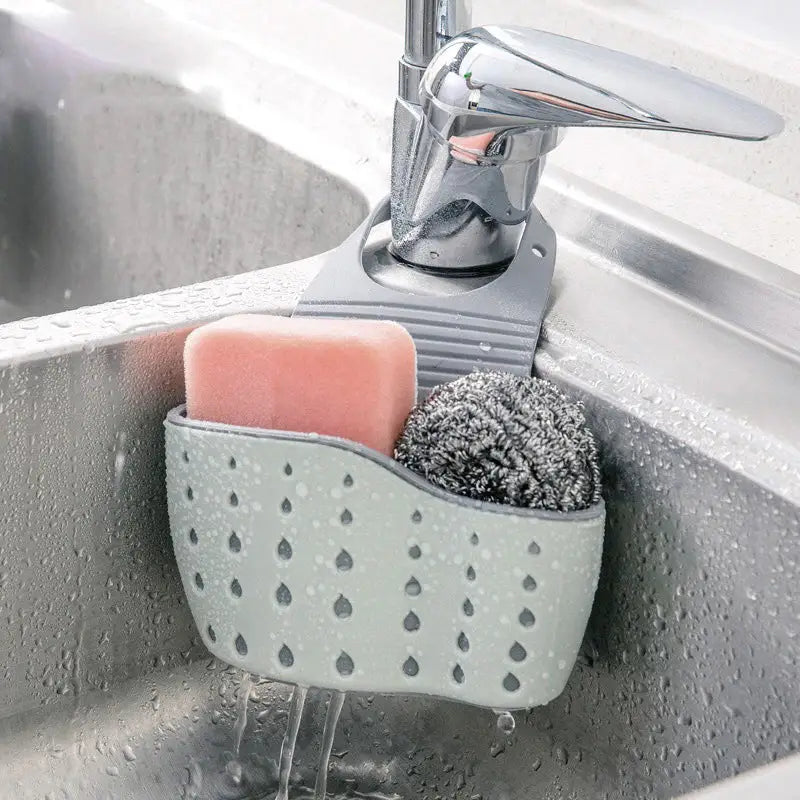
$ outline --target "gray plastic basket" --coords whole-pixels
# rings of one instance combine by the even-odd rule
[[[176,559],[193,616],[208,649],[220,659],[256,674],[286,682],[335,690],[428,694],[501,710],[526,708],[547,703],[563,691],[583,636],[599,575],[605,514],[602,503],[585,512],[562,514],[531,511],[473,501],[440,491],[392,460],[362,446],[340,439],[235,427],[189,420],[181,407],[170,412],[165,423],[169,515]]]

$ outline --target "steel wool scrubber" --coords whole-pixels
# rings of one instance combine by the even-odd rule
[[[187,420],[183,409],[175,409],[166,420],[168,504],[176,558],[194,619],[209,650],[220,659],[256,674],[286,682],[335,690],[428,694],[501,710],[519,709],[547,703],[562,692],[574,663],[590,612],[600,566],[604,520],[602,501],[587,511],[570,513],[538,512],[465,499],[436,488],[392,460],[365,447],[340,439],[245,428]]]

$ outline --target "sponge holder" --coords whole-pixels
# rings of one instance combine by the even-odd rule
[[[599,574],[605,514],[602,502],[586,511],[566,514],[528,510],[478,502],[439,490],[389,458],[356,443],[335,438],[253,429],[189,420],[182,407],[170,412],[165,423],[168,505],[175,555],[191,611],[206,647],[218,658],[253,673],[279,681],[334,690],[433,695],[502,711],[546,704],[565,687],[585,630]]]

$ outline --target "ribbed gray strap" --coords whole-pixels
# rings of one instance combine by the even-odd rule
[[[321,317],[391,319],[404,325],[413,337],[418,351],[418,382],[421,389],[429,389],[479,368],[502,370],[522,375],[531,375],[534,354],[549,293],[555,261],[556,236],[535,208],[531,210],[517,255],[502,275],[487,285],[468,292],[444,296],[414,295],[376,283],[364,271],[362,261],[364,245],[373,227],[389,219],[388,201],[383,201],[355,233],[340,247],[326,255],[326,262],[301,299],[294,314]]]

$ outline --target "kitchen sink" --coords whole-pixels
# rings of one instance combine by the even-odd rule
[[[362,111],[373,122],[350,162],[344,137],[327,147],[306,146],[292,131],[245,114],[161,76],[99,66],[86,55],[88,45],[41,25],[4,17],[3,36],[31,53],[25,70],[54,70],[55,106],[2,105],[4,147],[17,148],[18,165],[5,164],[2,181],[25,199],[15,206],[4,193],[2,289],[16,319],[0,327],[0,639],[0,797],[36,799],[258,798],[274,792],[290,688],[260,679],[247,708],[239,781],[230,774],[241,674],[208,655],[190,617],[171,549],[164,488],[163,418],[184,396],[181,353],[187,331],[206,321],[239,311],[290,314],[323,261],[316,254],[339,243],[364,216],[386,174],[385,114]],[[534,368],[583,401],[601,447],[608,518],[601,580],[587,634],[565,693],[547,706],[517,714],[514,733],[501,733],[493,712],[422,697],[348,695],[334,744],[328,791],[463,800],[676,797],[736,776],[752,782],[756,766],[800,776],[800,699],[797,694],[800,665],[800,423],[795,410],[800,376],[798,276],[553,168],[539,191],[539,206],[561,237],[554,287]],[[300,737],[293,784],[313,787],[326,694],[312,691]],[[294,76],[315,102],[286,110],[314,121],[320,103],[349,116],[354,108],[331,99],[332,87]],[[67,56],[36,61],[47,48],[71,55],[82,74],[61,85]],[[184,23],[159,20],[159,31],[173,26],[189,41],[202,35]]]
[[[148,75],[124,71],[18,24],[8,14],[0,18],[0,181],[0,323],[100,303],[297,260],[336,246],[363,218],[367,210],[363,194],[342,179],[204,106],[184,87],[170,85]]]

